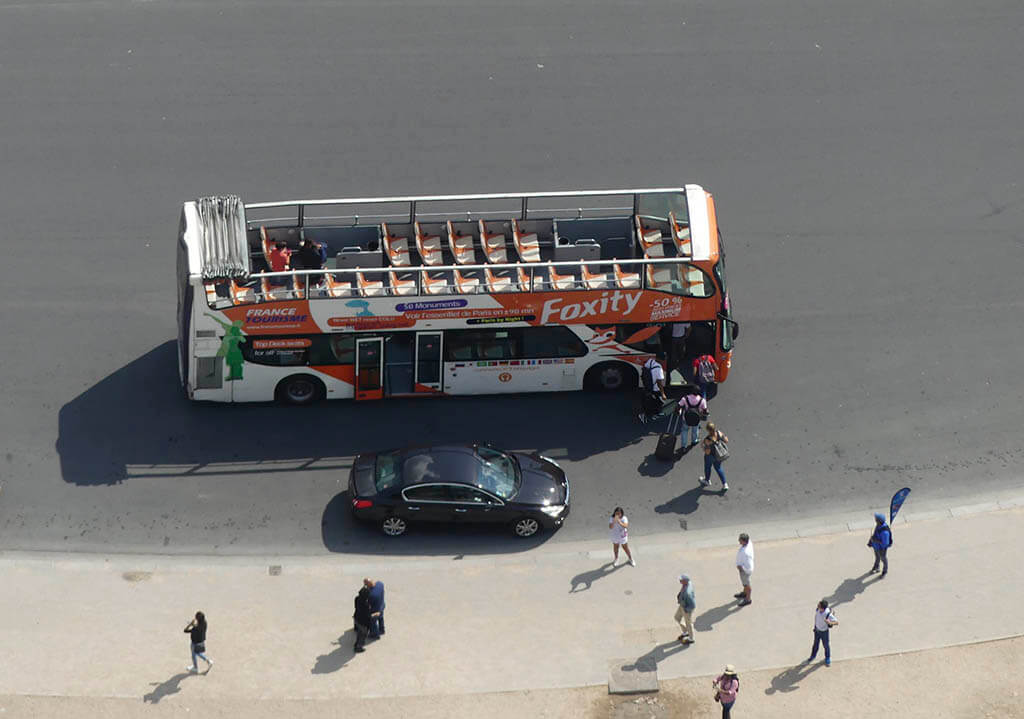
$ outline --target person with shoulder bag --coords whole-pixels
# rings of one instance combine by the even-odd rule
[[[700,423],[708,417],[708,408],[706,399],[700,393],[699,388],[692,384],[686,386],[683,391],[685,395],[678,401],[677,412],[681,419],[678,430],[681,442],[680,450],[684,451],[698,443]]]
[[[728,664],[724,669],[723,674],[713,680],[714,694],[714,700],[721,703],[722,709],[722,719],[730,719],[731,713],[731,709],[735,703],[739,688],[739,680],[734,665]]]
[[[197,657],[203,659],[207,664],[207,674],[214,663],[205,656],[205,642],[207,631],[207,624],[205,616],[202,611],[197,611],[194,618],[185,628],[183,632],[190,635],[191,656],[192,664],[186,669],[191,673],[198,673]]]
[[[707,422],[706,427],[707,433],[702,442],[704,453],[704,473],[700,480],[700,484],[704,487],[710,486],[710,474],[713,467],[721,480],[723,492],[729,490],[722,464],[729,456],[728,445],[728,437],[723,433],[719,431],[713,422]]]

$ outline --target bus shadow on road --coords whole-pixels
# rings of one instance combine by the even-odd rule
[[[596,395],[587,392],[435,398],[390,399],[366,404],[349,401],[323,402],[310,407],[284,407],[269,403],[232,405],[192,403],[183,397],[178,380],[175,341],[167,341],[123,367],[63,405],[59,411],[57,447],[63,480],[78,485],[114,485],[135,478],[174,478],[205,476],[243,476],[271,473],[309,477],[309,472],[339,472],[345,482],[352,455],[406,445],[448,442],[487,441],[508,449],[545,452],[557,459],[579,460],[636,443],[644,431],[631,420],[633,397],[629,394]]]

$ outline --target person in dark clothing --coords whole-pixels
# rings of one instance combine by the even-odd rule
[[[297,256],[302,269],[310,270],[321,269],[323,264],[319,247],[313,240],[307,239],[302,241]],[[319,284],[323,275],[309,275],[309,281],[310,285]]]
[[[383,614],[385,608],[384,587],[382,581],[364,578],[363,582],[365,587],[369,590],[369,599],[371,611],[371,619],[369,636],[374,639],[378,638],[385,633]]]
[[[185,669],[193,673],[198,673],[197,657],[203,659],[207,664],[207,673],[214,663],[205,656],[205,641],[207,630],[207,623],[203,612],[199,611],[195,613],[195,618],[184,628],[184,633],[190,634],[191,646],[191,654],[192,664]]]
[[[891,538],[891,531],[886,523],[884,515],[876,512],[875,517],[876,525],[872,535],[868,542],[867,546],[873,549],[875,558],[871,573],[878,572],[880,561],[882,565],[881,577],[885,577],[888,570],[887,550],[892,543]]]
[[[364,586],[359,591],[354,601],[354,613],[353,617],[356,636],[354,651],[360,653],[365,651],[364,647],[372,619],[372,613],[370,603],[370,589]]]

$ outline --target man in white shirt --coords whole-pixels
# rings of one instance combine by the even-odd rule
[[[818,652],[819,643],[824,646],[826,667],[831,666],[829,629],[839,624],[838,620],[828,605],[827,600],[823,599],[818,604],[814,618],[814,641],[810,657],[806,660],[806,664],[812,663]]]
[[[665,392],[665,375],[661,362],[664,358],[664,352],[658,352],[656,356],[648,359],[642,368],[649,374],[650,387],[645,377],[641,401],[641,407],[638,417],[641,423],[645,423],[650,419],[660,414],[667,399]]]
[[[736,558],[736,563],[742,587],[742,591],[734,595],[735,598],[740,599],[739,606],[745,606],[751,604],[751,593],[750,578],[754,570],[754,554],[752,544],[746,532],[739,535],[739,547]]]
[[[671,338],[672,336],[670,368],[678,368],[682,373],[684,364],[686,342],[691,330],[691,324],[688,322],[674,322],[671,328]]]

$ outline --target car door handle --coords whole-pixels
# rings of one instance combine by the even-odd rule
[[[468,511],[467,509],[457,508],[454,511],[458,513],[464,513]]]
[[[407,506],[407,509],[413,511],[419,511],[420,509],[420,507],[416,506]]]

